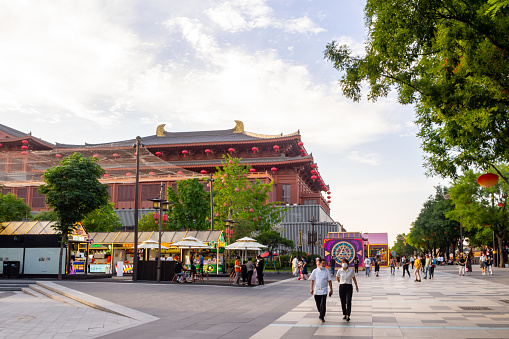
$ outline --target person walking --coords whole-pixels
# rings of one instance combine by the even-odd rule
[[[465,261],[464,256],[465,255],[461,254],[461,257],[459,261],[459,276],[464,276],[465,274]]]
[[[482,273],[482,275],[485,275],[486,273],[486,256],[484,252],[482,252],[480,258],[480,266]]]
[[[381,262],[379,255],[377,255],[374,261],[375,267],[375,272],[377,278],[379,275],[380,266]]]
[[[401,262],[402,262],[403,270],[403,278],[405,275],[405,270],[408,274],[408,277],[410,277],[409,268],[409,264],[410,264],[406,257],[407,256],[403,256]]]
[[[307,262],[303,256],[302,258],[302,279],[305,280],[309,279],[309,277],[307,267]]]
[[[330,261],[330,271],[332,276],[334,276],[335,272],[335,266],[336,262],[334,258],[333,258],[331,254]]]
[[[435,256],[432,256],[430,263],[429,270],[429,279],[433,279],[434,275],[434,271],[437,263]]]
[[[426,254],[425,259],[424,275],[424,279],[427,279],[428,275],[429,267],[430,269],[431,259],[429,254]]]
[[[355,273],[350,267],[349,269],[349,263],[347,259],[342,259],[342,268],[339,269],[336,275],[336,279],[339,284],[339,292],[343,314],[346,321],[350,321],[351,307],[352,298],[353,290],[352,282],[355,283],[356,291],[359,292],[358,285],[356,280]]]
[[[326,267],[326,260],[321,258],[319,262],[320,266],[313,270],[309,278],[310,282],[310,292],[314,297],[317,309],[319,313],[319,319],[323,322],[325,322],[326,307],[326,303],[327,295],[332,296],[333,290],[331,277],[329,272]],[[328,292],[328,288],[330,289]]]
[[[415,259],[413,255],[410,257],[411,268],[414,269],[414,265]]]
[[[237,256],[236,259],[234,268],[235,270],[235,274],[234,283],[235,285],[239,285],[239,281],[241,277],[241,267],[240,256]]]
[[[365,272],[366,276],[370,276],[371,263],[371,259],[368,257],[366,257],[364,261]]]
[[[395,261],[393,257],[391,257],[391,258],[389,261],[390,272],[392,276],[393,275],[395,274]]]
[[[467,276],[470,276],[472,271],[472,258],[473,256],[471,251],[467,256],[466,262],[465,269]]]
[[[263,258],[259,255],[257,257],[256,269],[257,273],[256,271],[258,281],[258,285],[264,285],[263,271],[264,267],[264,262]]]
[[[354,266],[355,274],[358,274],[358,269],[360,260],[359,259],[357,255],[353,260]]]
[[[493,259],[491,255],[487,255],[486,260],[486,274],[493,275]]]
[[[298,276],[299,272],[298,267],[298,263],[299,261],[297,257],[294,257],[292,261],[293,275],[294,276]]]
[[[420,270],[422,265],[420,259],[417,257],[414,262],[414,272],[415,282],[421,282]]]
[[[250,286],[252,285],[252,281],[254,270],[254,265],[251,259],[252,258],[249,258],[246,265],[247,269],[247,278],[248,286]]]

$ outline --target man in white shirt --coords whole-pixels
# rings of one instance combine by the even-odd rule
[[[330,274],[326,267],[326,262],[323,258],[319,260],[320,265],[318,268],[314,269],[309,278],[310,282],[310,293],[314,296],[317,308],[319,312],[319,318],[322,322],[326,322],[324,319],[326,311],[326,303],[328,288],[330,288],[329,295],[331,297],[333,292],[332,287],[332,282]]]
[[[371,259],[368,257],[366,257],[364,261],[365,272],[366,276],[370,276],[371,263]]]

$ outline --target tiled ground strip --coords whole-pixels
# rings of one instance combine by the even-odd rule
[[[509,304],[504,301],[509,299],[509,289],[506,285],[439,272],[437,272],[434,280],[424,280],[420,283],[415,283],[413,278],[402,277],[398,274],[390,275],[388,271],[382,271],[380,277],[358,275],[359,293],[354,292],[351,321],[347,323],[343,318],[338,293],[337,282],[333,286],[335,290],[333,297],[328,298],[326,321],[323,325],[318,316],[313,297],[311,297],[256,334],[251,338],[308,338],[312,336],[373,337],[402,337],[459,338],[492,338],[509,337]],[[466,307],[474,309],[462,309]]]

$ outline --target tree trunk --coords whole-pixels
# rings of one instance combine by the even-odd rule
[[[501,237],[497,237],[498,243],[497,256],[498,258],[497,263],[497,267],[504,267],[503,260],[503,250],[502,252],[503,246],[503,238]]]
[[[65,235],[62,234],[61,244],[60,251],[59,259],[58,272],[58,280],[62,280],[62,267],[63,255],[63,251],[64,245]]]

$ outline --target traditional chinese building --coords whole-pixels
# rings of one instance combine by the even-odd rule
[[[281,201],[289,205],[311,205],[319,208],[326,216],[323,221],[330,221],[330,190],[320,174],[312,155],[305,147],[299,131],[290,134],[266,135],[245,131],[242,121],[237,121],[234,128],[223,130],[184,132],[166,132],[163,124],[157,127],[156,134],[141,138],[142,147],[140,151],[140,189],[139,204],[140,208],[151,208],[152,203],[148,199],[156,197],[160,191],[161,183],[165,186],[176,186],[176,182],[193,176],[207,176],[215,172],[226,153],[238,158],[250,168],[249,179],[257,178],[266,183],[273,183],[273,190],[269,201]],[[47,210],[43,194],[37,193],[37,187],[42,184],[42,175],[47,168],[57,165],[62,158],[77,152],[97,158],[97,162],[107,172],[101,181],[108,185],[111,199],[117,210],[135,209],[135,184],[136,158],[134,147],[135,139],[97,144],[72,145],[58,143],[54,144],[40,139],[29,133],[25,133],[0,124],[0,180],[4,186],[3,193],[11,192],[24,200],[35,211]]]

